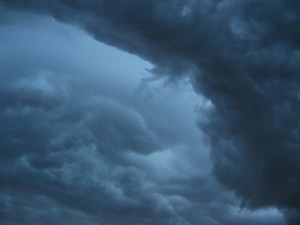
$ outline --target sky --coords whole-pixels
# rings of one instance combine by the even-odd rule
[[[299,1],[257,0],[234,1],[230,0],[52,0],[0,0],[0,185],[0,223],[4,225],[248,225],[300,225],[300,84],[299,75],[300,5]]]

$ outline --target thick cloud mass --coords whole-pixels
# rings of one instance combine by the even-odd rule
[[[213,172],[220,181],[244,201],[244,205],[251,208],[268,207],[277,207],[283,210],[289,224],[299,224],[300,197],[299,104],[299,6],[298,1],[260,0],[230,1],[177,1],[173,0],[151,1],[130,0],[76,1],[72,0],[40,1],[28,0],[2,1],[5,7],[51,16],[62,22],[76,24],[85,29],[97,39],[135,54],[150,61],[156,66],[151,72],[161,75],[165,74],[172,79],[185,76],[190,76],[195,91],[210,101],[212,106],[202,112],[199,121],[199,126],[205,133],[209,141],[213,163]],[[80,77],[69,83],[64,68],[57,68],[55,79],[51,80],[53,75],[33,70],[28,64],[16,67],[3,54],[2,58],[6,66],[3,73],[8,74],[1,90],[1,122],[7,129],[1,130],[3,138],[1,149],[7,149],[1,159],[7,166],[1,171],[2,185],[7,191],[18,182],[27,192],[46,193],[66,210],[70,207],[95,215],[101,214],[98,218],[115,223],[132,224],[130,213],[134,211],[140,223],[158,224],[175,223],[166,219],[177,216],[177,224],[199,223],[210,224],[224,223],[234,224],[231,218],[226,220],[224,215],[229,212],[213,209],[217,214],[193,213],[200,201],[196,201],[195,205],[184,208],[184,201],[180,198],[161,198],[163,191],[153,192],[152,185],[140,170],[128,166],[133,157],[142,157],[148,154],[158,154],[174,141],[175,134],[167,135],[163,128],[148,121],[135,110],[111,99],[87,96]],[[89,176],[88,181],[76,182],[75,192],[63,192],[74,185],[76,176],[68,171],[91,172],[85,164],[97,163],[104,167]],[[176,179],[171,182],[190,184],[196,189],[180,196],[190,200],[197,196],[203,196],[202,181]],[[115,221],[112,214],[123,211],[128,222]],[[83,148],[88,157],[80,164],[71,164],[76,159],[82,157]],[[179,212],[183,212],[191,218],[201,214],[200,218],[184,220]],[[56,187],[49,192],[45,189],[53,181]],[[118,189],[118,185],[126,183],[128,188]],[[82,197],[85,193],[91,193],[88,201]],[[160,221],[148,221],[157,214]],[[225,205],[230,204],[220,196],[219,200]],[[31,180],[39,180],[38,184],[31,186]],[[110,161],[112,165],[119,164],[120,168],[110,168]],[[210,178],[205,177],[205,182],[212,186]],[[58,82],[53,89],[49,82]],[[18,160],[20,168],[11,162]],[[48,156],[49,149],[40,146],[50,147],[52,153]],[[21,170],[26,176],[13,171]],[[106,206],[100,202],[113,202]],[[218,196],[217,191],[208,196]],[[176,195],[181,191],[174,187]],[[37,62],[33,68],[41,67]],[[18,191],[23,199],[27,197]],[[20,72],[25,78],[20,80]],[[36,173],[32,168],[44,173]],[[21,179],[29,175],[31,179]],[[96,185],[83,185],[90,182]],[[33,136],[37,140],[32,144]],[[63,179],[57,179],[60,173]],[[4,16],[3,23],[8,19]],[[38,76],[31,78],[30,74]]]
[[[168,85],[160,80],[148,82],[149,73],[144,69],[151,67],[149,63],[97,42],[77,28],[61,24],[48,17],[19,13],[2,8],[3,19],[0,25],[0,69],[1,74],[0,99],[1,170],[0,175],[0,220],[3,225],[35,224],[42,225],[61,224],[89,225],[98,224],[135,225],[146,224],[152,225],[163,224],[243,224],[247,223],[264,224],[282,224],[282,216],[275,210],[257,212],[240,211],[239,201],[216,182],[209,172],[211,165],[208,155],[208,147],[202,140],[202,135],[196,127],[193,105],[197,105],[203,110],[209,106],[208,100],[194,94],[187,80]],[[139,72],[147,76],[141,83]]]

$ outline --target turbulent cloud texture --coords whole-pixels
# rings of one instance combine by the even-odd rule
[[[28,0],[2,1],[3,9],[2,30],[21,29],[15,25],[17,12],[11,10],[24,11],[22,26],[24,30],[33,21],[31,13],[48,21],[50,16],[61,22],[76,25],[88,31],[94,38],[139,56],[156,65],[150,72],[176,80],[186,76],[190,78],[194,89],[209,106],[200,109],[198,126],[208,139],[213,164],[211,169],[220,182],[242,199],[244,206],[253,209],[264,207],[274,207],[282,210],[288,224],[298,224],[300,207],[299,98],[299,1],[259,0],[232,1],[226,0],[179,1],[171,0],[154,1],[144,0],[76,1],[72,0],[40,1]],[[5,150],[1,158],[5,166],[1,173],[1,185],[3,189],[2,206],[6,211],[13,200],[22,205],[35,192],[34,209],[40,204],[46,205],[57,204],[66,218],[77,218],[71,214],[76,210],[84,214],[80,218],[93,218],[96,223],[139,224],[244,224],[252,219],[248,215],[244,222],[236,216],[231,208],[236,206],[237,200],[219,186],[209,174],[200,172],[209,169],[198,168],[188,152],[204,144],[196,138],[189,139],[190,134],[178,131],[183,124],[177,121],[188,117],[183,105],[173,109],[183,112],[180,116],[155,118],[158,112],[152,108],[126,99],[126,87],[123,92],[114,86],[115,91],[112,95],[104,85],[97,87],[95,78],[87,77],[76,62],[82,59],[71,56],[55,57],[69,51],[63,46],[55,55],[48,45],[49,52],[40,53],[44,43],[35,43],[25,34],[22,40],[28,43],[34,43],[30,49],[35,54],[27,58],[28,51],[18,55],[11,50],[1,53],[2,70],[1,99],[2,146]],[[166,171],[163,177],[150,166],[159,165],[159,159],[171,157],[174,151],[179,158],[185,166],[177,171],[163,163],[161,170]],[[253,219],[251,224],[274,224],[283,222],[271,212],[272,216],[267,213],[261,220]],[[190,171],[182,177],[176,173],[183,171]],[[105,78],[97,83],[110,80]],[[85,179],[78,179],[77,174]],[[189,130],[192,126],[183,128]]]

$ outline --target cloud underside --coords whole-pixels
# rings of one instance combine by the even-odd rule
[[[30,53],[20,53],[17,46],[1,55],[3,82],[1,86],[1,149],[6,149],[0,158],[4,168],[0,171],[2,196],[0,208],[7,224],[20,224],[23,218],[41,223],[50,223],[56,218],[65,218],[61,223],[73,220],[78,223],[102,224],[245,224],[248,220],[255,224],[282,224],[278,215],[272,210],[259,217],[250,213],[236,214],[237,200],[220,186],[208,172],[210,165],[200,166],[208,156],[193,153],[197,147],[210,148],[213,174],[228,190],[233,191],[243,202],[243,206],[249,209],[268,207],[282,209],[288,224],[297,224],[299,220],[298,211],[300,207],[299,98],[299,3],[295,1],[177,1],[173,0],[159,1],[114,0],[106,1],[2,1],[3,9],[2,30],[20,35],[24,45],[31,43]],[[198,114],[198,126],[202,133],[196,134],[193,125],[185,126],[180,120],[191,116],[184,110],[186,99],[178,103],[168,102],[165,110],[157,102],[152,105],[139,96],[140,102],[128,98],[128,87],[120,89],[119,84],[126,81],[109,80],[113,83],[110,89],[105,89],[107,78],[100,80],[86,74],[91,62],[81,62],[81,57],[72,55],[71,51],[77,42],[66,47],[62,43],[58,52],[51,52],[52,46],[48,46],[49,52],[40,53],[46,43],[33,44],[29,37],[12,29],[24,29],[39,18],[43,18],[37,30],[44,33],[51,25],[50,16],[63,23],[75,25],[84,29],[97,40],[124,50],[153,63],[152,73],[170,80],[189,78],[195,91],[202,102],[209,102],[209,107],[202,107]],[[172,116],[164,115],[166,109],[181,113]],[[52,28],[51,33],[64,33],[63,28]],[[71,35],[85,35],[77,27]],[[209,147],[197,139],[206,136]],[[196,155],[203,161],[193,161]],[[22,216],[12,218],[15,213]],[[44,217],[40,215],[51,210]]]

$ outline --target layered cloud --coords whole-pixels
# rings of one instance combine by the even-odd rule
[[[11,33],[2,37],[3,51],[1,58],[4,81],[1,85],[1,122],[6,129],[1,130],[3,138],[1,149],[6,149],[1,159],[5,165],[1,177],[6,200],[15,190],[21,199],[12,199],[18,203],[33,191],[36,197],[45,195],[51,199],[37,199],[37,201],[53,201],[69,216],[77,210],[98,223],[131,224],[245,224],[229,207],[236,207],[237,200],[217,184],[207,172],[211,165],[197,166],[208,160],[207,151],[194,155],[192,149],[206,148],[200,138],[203,134],[208,140],[213,163],[212,170],[218,180],[243,200],[244,206],[254,209],[262,207],[276,207],[283,210],[289,224],[297,224],[299,207],[299,164],[299,56],[299,4],[295,1],[165,1],[73,1],[1,1],[4,6],[29,13],[22,16],[22,24],[11,14],[20,15],[3,7],[2,31]],[[95,74],[97,54],[80,56],[83,47],[70,37],[82,35],[82,31],[74,29],[68,33],[61,25],[54,26],[49,17],[84,28],[96,39],[125,50],[153,63],[152,73],[174,80],[188,76],[198,96],[201,106],[198,116],[198,126],[205,134],[196,133],[185,98],[174,103],[165,97],[166,106],[162,110],[159,101],[145,104],[141,93],[135,92],[140,100],[132,100],[129,93],[134,82],[122,67],[117,78],[111,78],[112,71],[104,67],[101,74]],[[34,24],[39,27],[39,32],[51,40],[46,48],[40,37],[32,40],[25,31],[39,17],[43,22]],[[251,222],[257,224],[282,222],[274,210],[265,218]],[[69,41],[62,45],[55,35],[50,39],[52,33],[63,35]],[[25,42],[30,48],[17,51],[18,47],[25,46]],[[79,183],[77,174],[84,178]],[[201,162],[194,161],[195,156],[199,158]],[[44,28],[52,29],[48,34]],[[16,45],[15,49],[4,49]],[[72,187],[74,191],[65,192]],[[179,171],[185,171],[182,177]],[[13,34],[20,38],[13,39]],[[163,175],[158,170],[166,171]],[[32,180],[40,182],[35,185]]]

